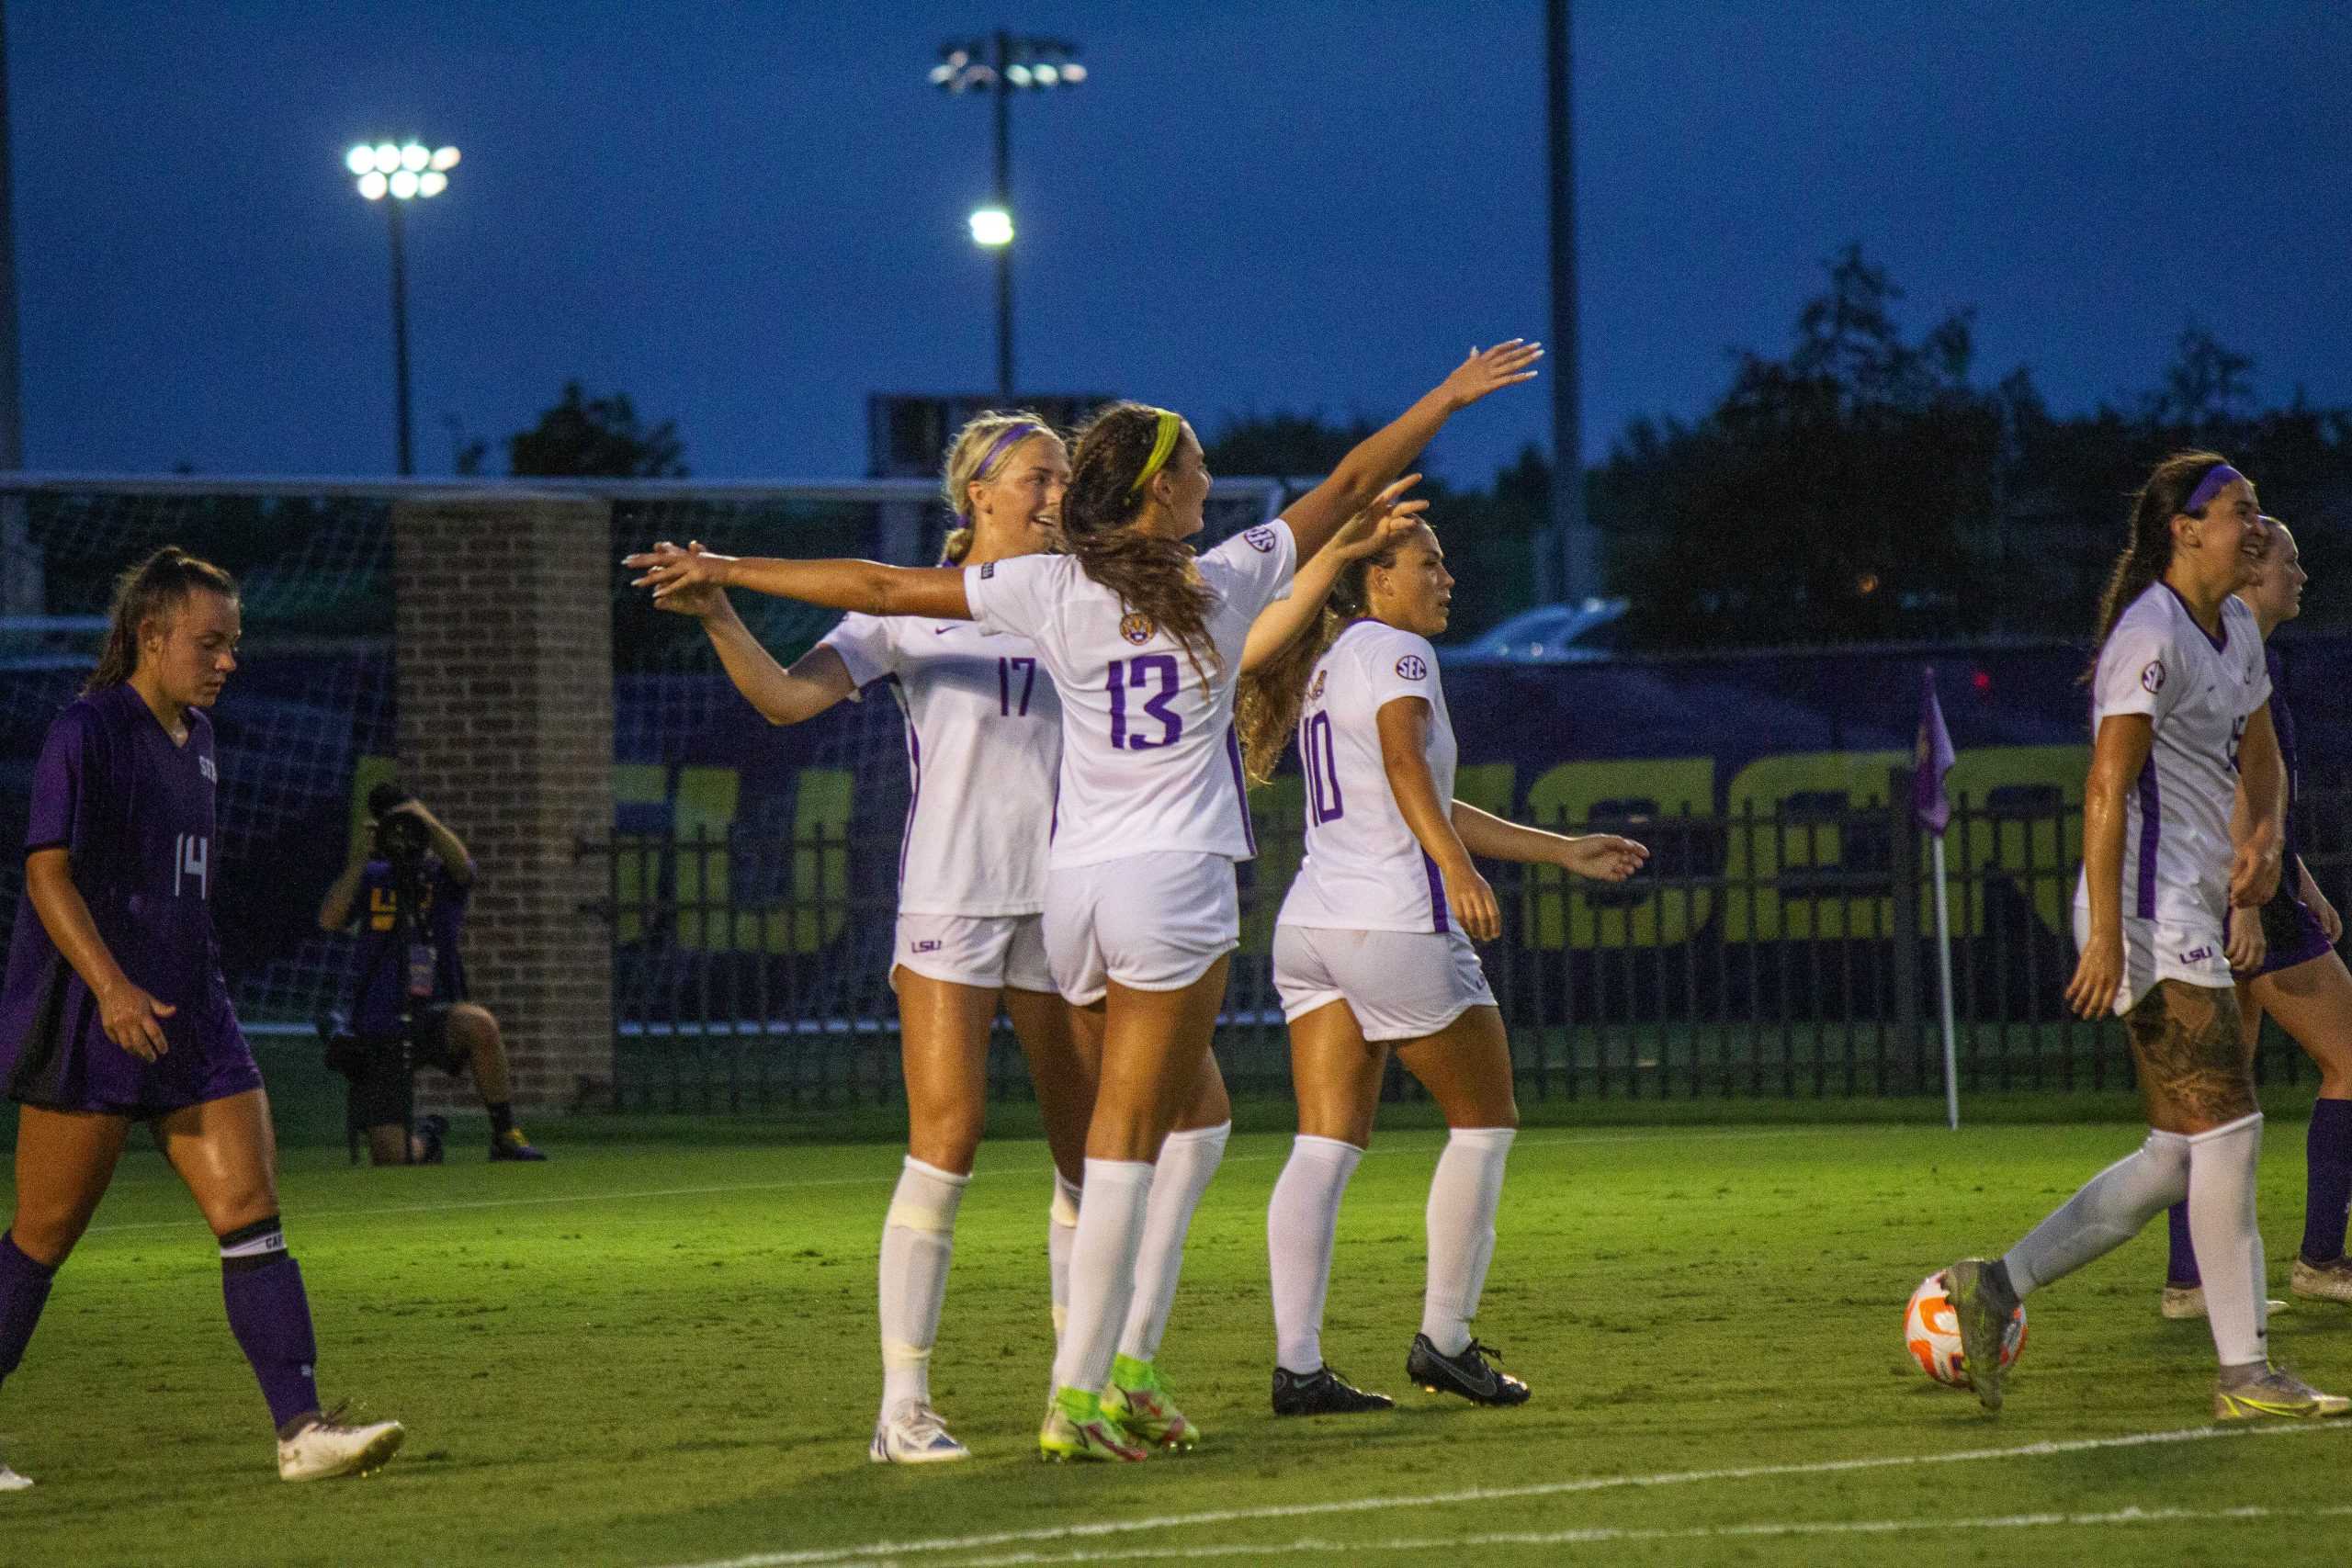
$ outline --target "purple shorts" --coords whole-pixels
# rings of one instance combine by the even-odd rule
[[[0,1040],[0,1080],[16,1101],[50,1110],[111,1114],[143,1120],[261,1088],[262,1077],[232,1009],[222,997],[212,1007],[192,1016],[189,1009],[161,1021],[170,1048],[155,1063],[145,1062],[107,1038],[99,1026],[96,1001],[75,976],[67,980],[54,1015],[42,1009],[43,1023],[13,1041]]]
[[[2282,891],[2262,908],[2261,915],[2267,951],[2264,961],[2252,978],[2278,973],[2326,955],[2333,948],[2314,913],[2301,899]]]

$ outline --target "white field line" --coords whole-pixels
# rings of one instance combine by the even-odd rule
[[[592,1191],[553,1196],[458,1200],[425,1203],[378,1204],[335,1208],[298,1208],[293,1212],[298,1222],[324,1217],[368,1217],[620,1201],[851,1186],[879,1186],[897,1182],[899,1173],[896,1167],[868,1176],[795,1179],[763,1182],[610,1192]],[[1817,1126],[1781,1129],[1680,1133],[1651,1132],[1532,1137],[1519,1140],[1520,1145],[1603,1145],[1666,1140],[1713,1141],[1782,1138],[1822,1132]],[[178,1219],[93,1225],[84,1234],[91,1236],[141,1230],[185,1228],[192,1221]],[[1256,1163],[1288,1158],[1288,1150],[1227,1156],[1222,1164]],[[779,1151],[795,1145],[778,1145]]]
[[[1499,1532],[1449,1538],[1350,1540],[1306,1538],[1278,1543],[1206,1545],[1114,1551],[1081,1550],[1052,1554],[1027,1551],[960,1560],[953,1568],[1030,1568],[1034,1565],[1094,1563],[1148,1559],[1156,1561],[1398,1552],[1447,1552],[1501,1546],[1577,1546],[1832,1536],[1884,1536],[1906,1533],[2186,1524],[2245,1523],[2280,1520],[2306,1523],[2352,1516],[2352,1505],[2288,1510],[2251,1506],[2216,1510],[2128,1507],[2101,1513],[2049,1513],[1961,1518],[1905,1518],[1835,1522],[1778,1521],[1680,1529],[1591,1527],[1549,1531]]]
[[[2251,1427],[2207,1427],[1928,1454],[1882,1456],[1615,1476],[1596,1476],[1521,1485],[1213,1510],[1150,1517],[1095,1519],[1063,1526],[747,1555],[671,1568],[791,1568],[817,1564],[852,1564],[914,1555],[972,1552],[1002,1546],[1044,1543],[1259,1520],[1317,1517],[1559,1496],[1624,1488],[1643,1489],[1710,1483],[1878,1471],[2018,1458],[2031,1458],[2220,1439],[2352,1430],[2349,1421]]]

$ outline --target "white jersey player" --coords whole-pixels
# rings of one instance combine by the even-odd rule
[[[869,1452],[876,1462],[938,1462],[968,1457],[931,1404],[928,1368],[942,1311],[956,1217],[985,1118],[987,1043],[1001,1001],[1023,1045],[1057,1170],[1049,1235],[1057,1319],[1067,1310],[1067,1256],[1075,1221],[1092,1072],[1046,964],[1041,911],[1061,733],[1055,688],[1025,639],[990,633],[962,619],[912,620],[852,614],[786,671],[752,637],[719,588],[705,583],[662,598],[662,606],[700,615],[731,678],[771,723],[800,723],[878,682],[889,687],[904,712],[910,785],[891,979],[899,997],[910,1126],[909,1150],[883,1230],[879,1278],[884,1391]],[[1045,547],[1069,469],[1063,442],[1033,415],[987,414],[967,424],[947,455],[944,492],[960,523],[946,546],[950,560],[1004,561]],[[692,557],[664,547],[639,562]]]
[[[1499,910],[1471,854],[1547,864],[1612,882],[1629,876],[1647,856],[1643,845],[1610,834],[1571,838],[1512,825],[1452,797],[1457,753],[1431,642],[1448,625],[1453,581],[1434,531],[1416,523],[1339,577],[1322,630],[1252,691],[1251,771],[1263,777],[1280,752],[1280,725],[1295,713],[1306,804],[1306,858],[1277,919],[1273,975],[1290,1028],[1300,1132],[1269,1207],[1268,1237],[1278,1345],[1272,1403],[1277,1416],[1385,1409],[1392,1400],[1357,1388],[1322,1359],[1320,1331],[1340,1201],[1369,1139],[1385,1061],[1392,1048],[1437,1100],[1452,1131],[1431,1182],[1422,1325],[1407,1356],[1407,1375],[1425,1387],[1495,1405],[1524,1402],[1528,1385],[1497,1371],[1470,1330],[1492,1252],[1504,1165],[1517,1122],[1509,1042],[1471,940],[1499,935]]]
[[[2227,919],[2230,907],[2259,908],[2278,882],[2283,779],[2262,651],[2251,614],[2230,595],[2256,573],[2268,538],[2250,481],[2216,455],[2187,452],[2159,463],[2134,501],[2130,536],[2104,597],[2093,676],[2095,739],[2085,794],[2084,872],[2075,917],[2080,958],[2065,996],[2080,1016],[2123,1015],[2151,1130],[2140,1149],[2100,1173],[1999,1259],[1961,1258],[1945,1272],[1969,1373],[1987,1410],[2003,1404],[2001,1340],[2024,1297],[2119,1246],[2185,1194],[2220,1371],[2212,1404],[2216,1419],[2345,1415],[2352,1401],[2318,1392],[2267,1362],[2266,1269],[2255,1203],[2262,1122],[2239,1029],[2230,969],[2256,969],[2263,957],[2259,919]],[[2233,791],[2242,788],[2250,832],[2234,852],[2230,831]]]
[[[2093,681],[2093,734],[2110,717],[2139,715],[2152,726],[2151,748],[2126,796],[2119,898],[2125,936],[2125,977],[2114,998],[2113,1010],[2123,1015],[2163,976],[2212,988],[2231,986],[2230,965],[2223,953],[2238,753],[2248,722],[2269,700],[2269,683],[2259,630],[2246,604],[2233,594],[2222,601],[2218,635],[2200,627],[2176,590],[2161,581],[2142,592],[2120,615],[2099,652]],[[2092,904],[2086,867],[2074,898],[2077,946],[2088,944]]]
[[[1064,721],[1062,818],[1047,880],[1046,921],[1057,984],[1068,997],[1102,989],[1104,1041],[1071,1274],[1071,1309],[1056,1359],[1056,1393],[1039,1437],[1041,1453],[1055,1459],[1139,1461],[1154,1447],[1190,1447],[1198,1435],[1168,1398],[1150,1359],[1164,1310],[1147,1295],[1174,1291],[1174,1270],[1157,1287],[1137,1279],[1133,1262],[1159,1235],[1181,1236],[1222,1146],[1224,1129],[1176,1170],[1160,1149],[1203,1079],[1238,923],[1231,862],[1252,852],[1229,718],[1247,626],[1305,561],[1382,492],[1456,409],[1531,376],[1539,347],[1513,342],[1472,355],[1443,383],[1345,457],[1325,482],[1217,558],[1196,558],[1183,541],[1201,531],[1210,479],[1197,437],[1176,413],[1130,403],[1103,410],[1079,440],[1060,522],[1075,574],[927,572],[865,563],[642,558],[658,598],[707,581],[880,615],[975,619],[1032,637],[1059,679]],[[1074,590],[1067,604],[1038,592],[1049,581]]]

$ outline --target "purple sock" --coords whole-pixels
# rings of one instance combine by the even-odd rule
[[[35,1328],[50,1292],[55,1270],[38,1263],[16,1247],[11,1234],[0,1231],[0,1382],[17,1367]]]
[[[282,1239],[278,1249],[256,1256],[224,1256],[222,1283],[229,1324],[254,1372],[269,1405],[274,1424],[282,1430],[292,1419],[319,1409],[314,1376],[316,1352],[311,1321],[300,1272],[292,1257],[282,1250]]]
[[[2167,1286],[2196,1287],[2201,1285],[2201,1278],[2190,1237],[2188,1201],[2184,1200],[2171,1205],[2167,1212],[2170,1250],[2166,1276]]]
[[[2324,1264],[2344,1257],[2348,1204],[2352,1204],[2352,1100],[2321,1099],[2315,1101],[2307,1135],[2307,1186],[2306,1227],[2301,1249],[2303,1260]]]

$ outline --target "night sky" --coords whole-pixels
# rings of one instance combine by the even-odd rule
[[[942,39],[998,25],[1077,39],[1091,80],[1014,104],[1016,269],[1024,386],[1140,395],[1216,423],[1249,410],[1387,414],[1442,374],[1473,342],[1548,333],[1541,4],[757,4],[510,0],[388,5],[19,0],[6,6],[28,468],[364,475],[392,468],[385,222],[341,165],[354,141],[413,135],[464,150],[450,192],[410,214],[418,469],[448,471],[447,416],[493,441],[529,423],[571,376],[678,423],[695,475],[733,479],[862,472],[868,391],[983,389],[993,382],[993,274],[964,227],[989,178],[989,108],[926,85]],[[1635,413],[1698,413],[1724,386],[1730,345],[1779,351],[1826,255],[1856,239],[1906,288],[1908,324],[1975,304],[1984,380],[2025,363],[2061,411],[2150,389],[2191,315],[2255,360],[2261,395],[2352,404],[2352,8],[2339,4],[1939,4],[1583,0],[1576,32],[1587,457],[1597,458]],[[1549,400],[1532,389],[1475,411],[1441,439],[1438,471],[1477,483],[1525,442],[1549,443]]]

